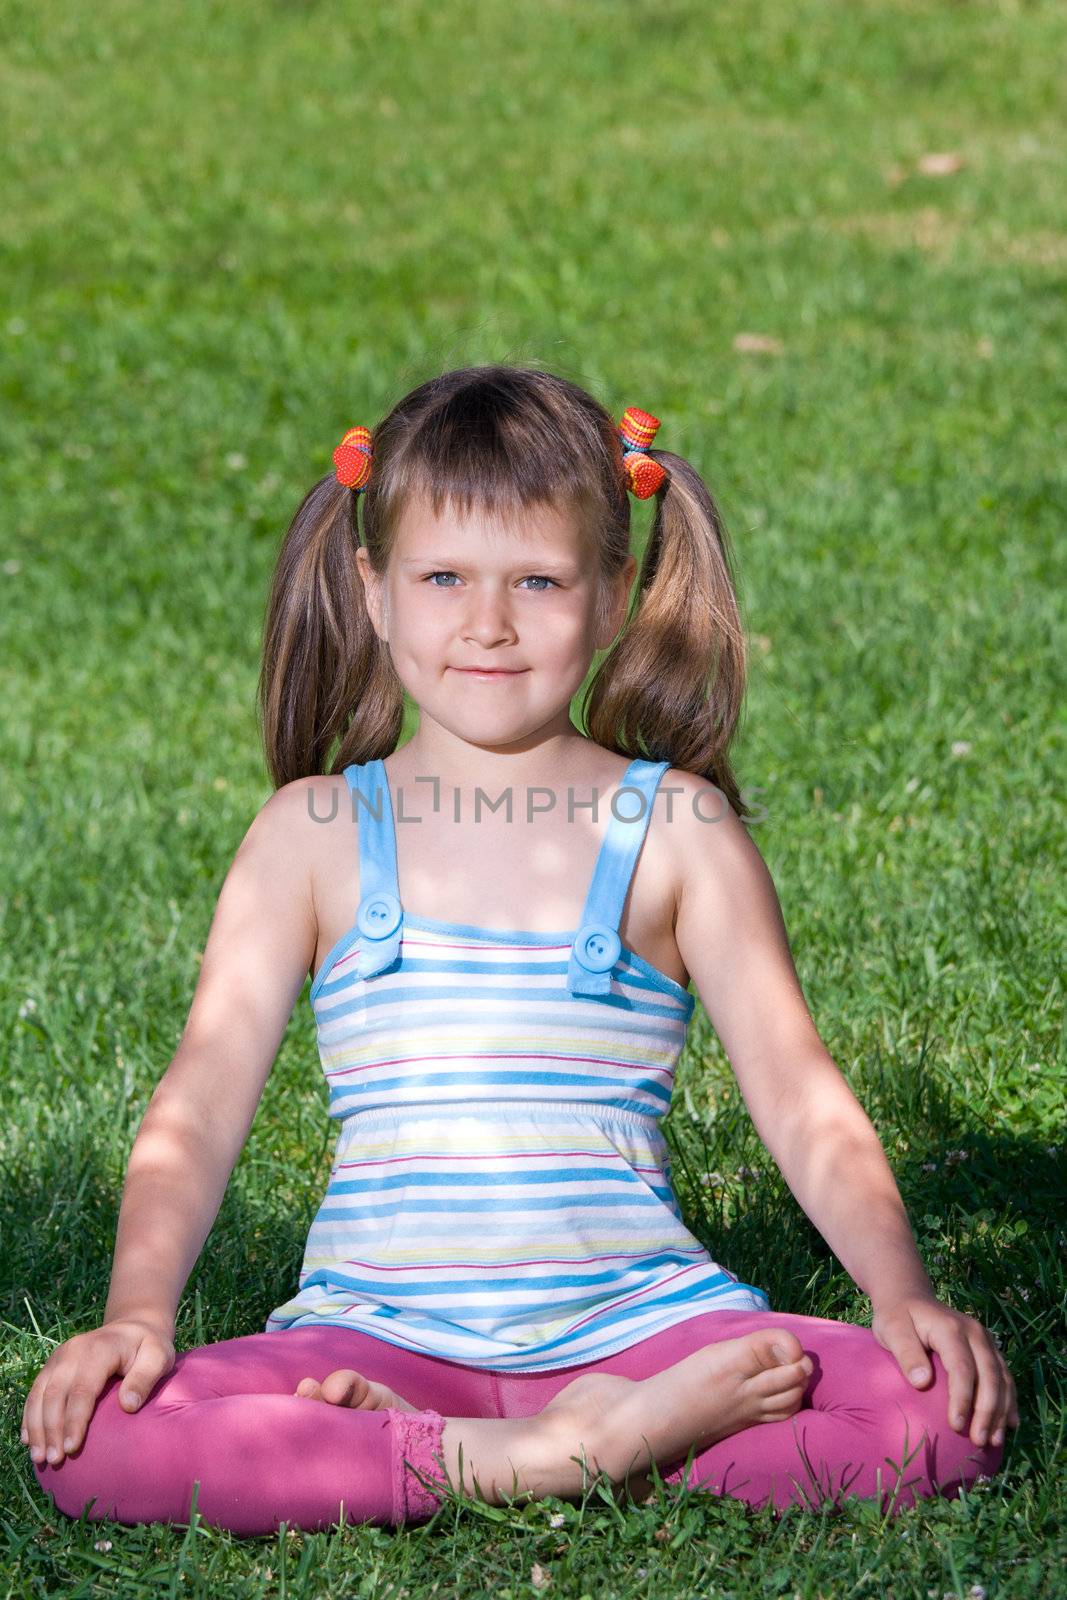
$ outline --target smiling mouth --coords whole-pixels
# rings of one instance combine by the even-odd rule
[[[499,677],[515,676],[527,669],[455,668],[452,669],[469,675]]]

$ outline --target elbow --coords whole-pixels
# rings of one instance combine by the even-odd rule
[[[773,1104],[761,1117],[753,1116],[758,1131],[784,1173],[819,1156],[837,1165],[870,1151],[873,1145],[883,1150],[877,1132],[869,1116],[833,1062],[827,1057],[831,1071],[807,1075],[802,1085],[792,1082],[776,1096]]]

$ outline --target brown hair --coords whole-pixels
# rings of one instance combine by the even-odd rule
[[[476,507],[500,521],[545,503],[575,515],[584,536],[593,540],[605,580],[620,572],[630,551],[630,509],[617,422],[593,397],[566,378],[526,366],[484,365],[451,371],[413,388],[372,431],[373,467],[362,494],[341,485],[332,471],[312,487],[296,511],[281,547],[266,609],[259,701],[267,765],[275,785],[390,754],[398,745],[403,722],[404,689],[368,615],[356,560],[361,505],[362,535],[373,570],[384,575],[403,510],[413,497],[424,496],[438,516],[447,501],[463,517]],[[746,648],[724,524],[710,492],[696,470],[680,455],[653,448],[646,452],[667,469],[626,622],[585,690],[581,704],[585,731],[594,742],[623,756],[660,760],[711,780],[740,816],[743,806],[727,753],[744,703]]]

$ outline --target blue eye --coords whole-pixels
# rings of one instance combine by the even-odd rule
[[[440,570],[427,575],[425,581],[430,582],[432,587],[455,587],[455,585],[439,585],[432,581],[440,576],[456,577],[456,573]],[[549,585],[553,587],[558,587],[555,581],[543,575],[531,575],[522,582],[531,581]],[[534,592],[546,592],[543,588]]]

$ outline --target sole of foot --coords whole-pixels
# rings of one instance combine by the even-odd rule
[[[787,1419],[800,1409],[813,1366],[796,1336],[782,1329],[770,1328],[705,1346],[648,1379],[634,1380],[612,1374],[594,1373],[581,1376],[563,1388],[543,1409],[542,1415],[562,1445],[569,1440],[576,1455],[584,1443],[591,1471],[605,1470],[616,1484],[626,1482],[635,1497],[647,1495],[652,1481],[644,1474],[652,1459],[659,1465],[684,1459],[692,1447],[697,1454],[734,1433],[753,1426]],[[588,1454],[588,1444],[594,1444],[595,1459]]]

